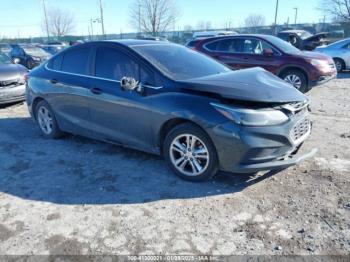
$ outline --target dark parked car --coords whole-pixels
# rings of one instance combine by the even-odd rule
[[[23,101],[25,98],[25,75],[27,74],[28,70],[24,67],[20,65],[14,64],[8,56],[1,52],[0,53],[0,103],[1,105],[10,103],[15,102]]]
[[[10,56],[10,55],[12,48],[9,44],[4,43],[0,43],[0,52],[4,53],[5,55]]]
[[[283,168],[293,165],[314,154],[315,150],[303,156],[295,155],[311,131],[307,97],[291,86],[263,69],[258,68],[233,72],[227,67],[204,55],[179,45],[163,42],[136,40],[125,40],[87,43],[67,49],[55,56],[43,65],[31,71],[28,82],[27,101],[30,113],[37,122],[44,137],[51,138],[58,138],[65,132],[77,134],[112,143],[134,148],[151,153],[163,155],[174,172],[181,177],[193,181],[200,181],[211,178],[219,170],[244,173]]]
[[[189,48],[194,49],[197,44],[204,39],[193,39],[195,40],[191,40],[186,43],[185,46]]]
[[[47,60],[51,55],[40,48],[32,45],[24,45],[14,44],[13,46],[12,44],[12,49],[10,55],[12,59],[18,63],[23,65],[29,69],[31,69],[39,65],[43,62]]]
[[[279,32],[277,36],[283,40],[288,42],[300,50],[313,51],[316,47],[329,44],[328,43],[327,39],[328,35],[329,34],[324,32],[313,35],[310,32],[302,30],[285,30],[287,31],[283,31]]]
[[[306,92],[316,85],[324,83],[336,77],[337,72],[333,60],[328,56],[311,52],[302,52],[288,43],[276,37],[267,35],[239,35],[213,38],[206,39],[200,42],[196,45],[195,49],[212,57],[226,64],[234,70],[255,67],[261,67],[273,73],[291,84],[296,88],[302,92]]]

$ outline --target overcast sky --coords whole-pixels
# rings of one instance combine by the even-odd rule
[[[182,14],[176,25],[176,31],[184,26],[189,24],[195,27],[199,21],[210,21],[213,27],[220,28],[230,21],[233,26],[237,27],[243,24],[246,17],[252,13],[257,13],[265,16],[267,24],[271,24],[274,20],[275,6],[276,0],[174,0],[177,4]],[[0,29],[0,36],[15,37],[19,36],[22,37],[39,36],[44,35],[41,28],[41,22],[43,15],[41,0],[0,0],[1,4]],[[82,34],[87,35],[88,31],[89,19],[99,17],[98,0],[46,0],[48,8],[53,7],[57,7],[72,12],[75,18],[76,25],[74,34]],[[278,23],[285,23],[290,17],[290,23],[294,23],[294,7],[298,7],[298,22],[319,22],[323,15],[317,8],[319,5],[319,0],[280,0]],[[105,25],[107,33],[131,32],[136,31],[129,25],[129,8],[134,0],[103,0],[105,12]],[[100,25],[95,25],[95,32],[101,32]]]

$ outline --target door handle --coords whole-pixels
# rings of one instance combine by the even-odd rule
[[[101,89],[99,88],[91,88],[90,91],[94,94],[98,95],[103,93]]]
[[[56,79],[52,79],[51,78],[50,83],[55,84],[59,83],[58,82],[58,80]]]

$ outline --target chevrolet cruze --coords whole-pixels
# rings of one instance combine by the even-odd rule
[[[43,136],[49,138],[57,138],[66,133],[72,133],[128,147],[163,156],[173,171],[182,178],[192,181],[201,181],[211,178],[220,170],[233,173],[252,173],[263,170],[283,169],[314,155],[315,149],[301,156],[298,151],[311,132],[311,122],[309,116],[309,99],[296,89],[263,69],[255,68],[233,72],[224,65],[202,54],[175,44],[142,40],[92,42],[69,48],[53,57],[30,73],[27,84],[27,102],[31,115],[38,124]]]

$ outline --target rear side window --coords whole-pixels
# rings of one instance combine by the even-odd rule
[[[83,47],[85,48],[77,48],[67,52],[63,55],[62,67],[62,71],[66,72],[71,73],[86,75],[87,75],[88,67],[88,62],[91,48],[87,47]]]
[[[61,69],[61,68],[63,57],[62,55],[59,55],[55,57],[56,58],[51,59],[49,63],[48,64],[48,68],[53,70],[60,71]]]
[[[139,68],[138,64],[135,62],[128,56],[116,49],[112,48],[106,48],[98,48],[96,56],[96,64],[95,75],[98,77],[114,80],[120,80],[124,77],[132,77],[139,81],[139,74],[140,76]]]
[[[241,39],[223,39],[225,40],[214,41],[204,46],[211,51],[223,52],[230,53],[238,53],[242,52],[243,46],[243,40]]]

